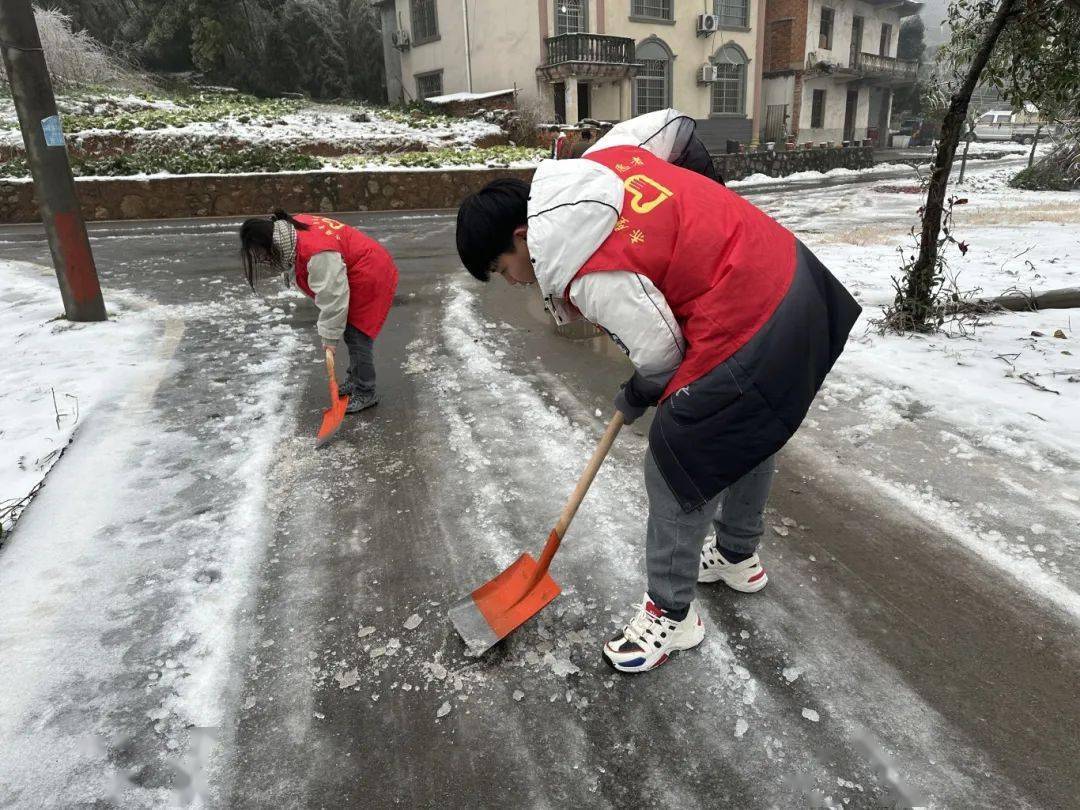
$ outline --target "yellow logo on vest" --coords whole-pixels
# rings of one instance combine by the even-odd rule
[[[647,176],[643,174],[636,174],[626,179],[624,185],[626,189],[631,195],[631,207],[638,214],[648,214],[665,201],[673,196],[673,192]]]
[[[337,232],[343,229],[345,226],[344,224],[326,217],[318,216],[312,216],[312,226],[326,235],[337,237]]]

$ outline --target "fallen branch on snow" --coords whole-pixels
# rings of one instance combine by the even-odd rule
[[[1014,376],[1031,386],[1039,390],[1060,395],[1060,392],[1049,388],[1041,384],[1034,379],[1030,373],[1022,373],[1018,375],[1007,373],[1006,376]]]
[[[1019,312],[1024,311],[1037,311],[1045,309],[1059,309],[1080,308],[1080,288],[1062,288],[1037,293],[1033,292],[1027,293],[1018,290],[998,297],[957,302],[956,306],[958,311],[972,311],[985,312],[1000,310]]]

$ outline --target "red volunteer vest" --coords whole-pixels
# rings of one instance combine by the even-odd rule
[[[767,321],[785,295],[794,275],[796,260],[795,237],[768,216],[725,187],[697,173],[674,166],[642,148],[620,145],[593,153],[586,157],[609,168],[624,180],[625,194],[622,214],[611,234],[574,277],[596,272],[628,270],[648,277],[664,296],[680,326],[687,345],[684,359],[663,393],[664,398],[708,373],[746,343]]]
[[[321,252],[330,251],[340,253],[346,266],[350,291],[348,323],[374,339],[382,328],[391,306],[398,279],[398,272],[390,255],[379,243],[354,228],[325,217],[313,215],[296,215],[296,220],[309,226],[308,230],[296,230],[297,241],[295,263],[296,284],[308,297],[315,297],[308,283],[308,265],[312,257]]]

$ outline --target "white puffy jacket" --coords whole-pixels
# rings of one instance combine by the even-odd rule
[[[592,273],[570,282],[611,233],[620,216],[624,198],[623,181],[607,167],[588,159],[545,160],[534,173],[529,200],[527,240],[537,279],[547,306],[558,323],[565,323],[575,317],[563,298],[564,293],[585,318],[603,328],[630,358],[639,376],[652,387],[662,390],[683,359],[685,344],[681,330],[662,294],[647,277],[630,271]],[[693,120],[673,109],[643,115],[616,125],[585,154],[624,144],[642,147],[666,161],[681,153],[695,129]]]

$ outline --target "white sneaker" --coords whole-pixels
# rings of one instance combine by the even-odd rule
[[[698,583],[709,583],[722,581],[730,588],[743,593],[752,593],[761,590],[768,583],[768,577],[756,553],[744,561],[733,563],[726,561],[713,538],[703,547],[700,559]]]
[[[686,618],[680,622],[670,619],[646,594],[642,605],[638,606],[639,612],[627,626],[606,644],[603,651],[605,658],[612,667],[621,672],[636,673],[648,671],[661,665],[676,651],[690,649],[699,644],[704,638],[704,627],[695,607],[692,603]]]

